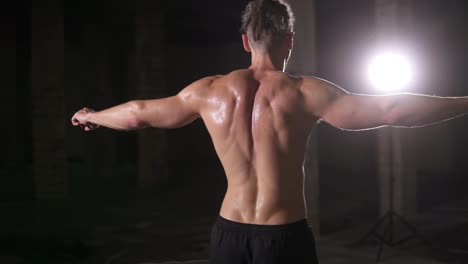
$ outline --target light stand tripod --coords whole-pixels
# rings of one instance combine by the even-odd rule
[[[370,237],[372,236],[379,241],[379,247],[376,260],[378,262],[380,261],[384,245],[391,247],[395,247],[414,238],[418,238],[423,241],[427,242],[414,226],[412,225],[399,214],[394,209],[395,176],[394,169],[395,139],[393,131],[389,130],[391,142],[390,147],[390,169],[389,200],[389,209],[373,226],[363,237],[360,241],[362,243]],[[398,222],[409,230],[410,234],[402,238],[398,238],[396,235],[396,230]]]

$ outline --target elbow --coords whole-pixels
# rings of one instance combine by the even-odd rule
[[[401,117],[394,111],[389,111],[391,112],[387,112],[382,116],[384,116],[383,125],[386,126],[397,126],[401,125]]]
[[[145,105],[143,101],[137,100],[133,100],[135,101],[131,101],[128,103],[129,107],[129,115],[127,121],[127,126],[130,130],[141,129],[146,127],[148,125],[141,118],[141,114],[145,109]]]
[[[413,120],[410,115],[406,114],[400,109],[396,107],[395,107],[384,114],[384,118],[385,126],[398,127],[404,127],[408,128],[416,126],[417,120]]]
[[[401,106],[402,96],[400,95],[396,95],[388,98],[391,100],[386,100],[382,105],[381,112],[382,112],[381,116],[383,117],[383,125],[388,126],[402,126],[405,120],[401,110]]]

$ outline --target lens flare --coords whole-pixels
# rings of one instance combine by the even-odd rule
[[[385,92],[395,92],[400,91],[404,89],[411,83],[413,75],[411,64],[407,58],[399,53],[388,52],[378,55],[370,62],[368,72],[371,84],[375,88]]]

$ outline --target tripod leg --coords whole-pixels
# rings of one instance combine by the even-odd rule
[[[381,259],[381,257],[383,249],[384,244],[383,241],[380,241],[379,247],[377,255],[376,262],[379,262]]]
[[[410,223],[400,215],[396,213],[393,214],[411,231],[413,236],[406,239],[403,239],[405,240],[401,243],[405,242],[414,237],[417,237],[422,241],[431,246],[433,246],[433,244],[426,238]]]
[[[382,254],[383,250],[383,246],[388,243],[387,238],[388,237],[392,238],[392,233],[393,229],[392,222],[392,216],[391,214],[387,214],[389,215],[385,215],[390,217],[388,225],[385,228],[383,234],[382,239],[380,239],[379,249],[377,255],[376,261],[379,262],[381,259]]]
[[[389,239],[389,241],[388,239],[390,245],[394,246],[394,233],[395,229],[394,214],[395,214],[392,209],[390,212],[389,225],[390,232]]]
[[[388,211],[386,214],[381,217],[367,233],[358,241],[358,243],[362,243],[369,238],[372,234],[376,233],[376,231],[378,228],[385,220],[388,215]]]

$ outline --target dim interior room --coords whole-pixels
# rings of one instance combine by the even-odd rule
[[[179,129],[150,129],[122,132],[104,128],[88,133],[71,126],[70,119],[76,111],[85,105],[98,110],[128,101],[168,97],[176,94],[190,83],[206,76],[223,74],[250,66],[250,55],[244,51],[239,31],[241,14],[248,1],[219,1],[211,0],[154,1],[148,0],[82,1],[45,0],[25,2],[16,16],[3,16],[5,72],[15,69],[16,73],[5,76],[2,110],[6,114],[0,182],[0,263],[176,263],[171,261],[194,263],[208,263],[210,231],[221,206],[227,185],[224,170],[215,150],[209,133],[201,119]],[[356,132],[337,129],[322,121],[315,126],[307,144],[304,163],[305,198],[308,220],[316,237],[320,263],[374,263],[376,258],[395,263],[461,263],[468,259],[468,156],[468,117],[460,118],[422,128],[384,128]],[[316,76],[330,81],[352,93],[379,95],[394,93],[413,93],[453,97],[468,96],[468,65],[467,2],[462,0],[288,0],[296,16],[294,48],[286,71],[294,75]],[[387,243],[398,237],[409,238],[401,243]]]

